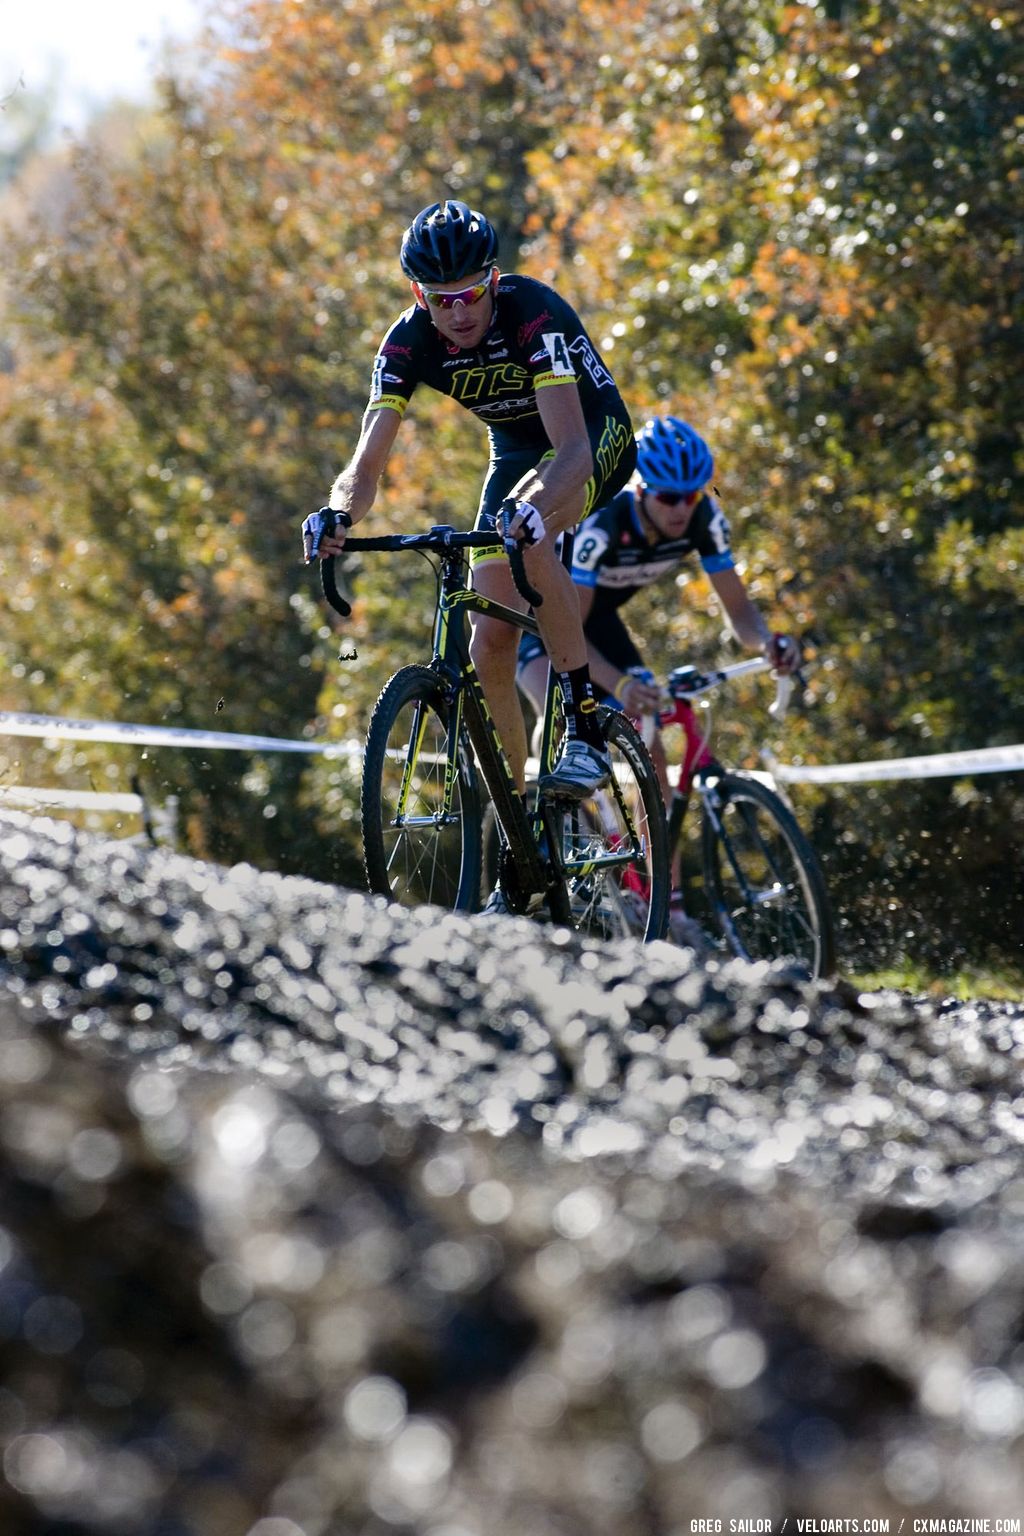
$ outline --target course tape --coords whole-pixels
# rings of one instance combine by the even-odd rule
[[[808,766],[778,763],[766,755],[766,762],[775,778],[783,782],[796,783],[853,783],[905,779],[921,779],[946,776],[967,777],[985,773],[1018,771],[1024,769],[1024,744],[896,759],[833,765]]]
[[[80,791],[40,788],[2,787],[0,791],[0,805],[31,808],[42,807],[53,807],[141,814],[145,807],[142,797],[136,794],[111,792]]]
[[[0,712],[0,735],[43,738],[49,740],[87,741],[219,750],[320,754],[330,757],[362,756],[362,745],[350,742],[304,742],[281,738],[210,731],[181,727],[175,728],[126,723],[69,719],[28,714]]]
[[[52,739],[223,750],[320,754],[330,758],[355,758],[363,756],[361,742],[309,742],[255,735],[89,720],[74,720],[40,715],[0,712],[0,735]],[[778,781],[790,783],[850,783],[949,776],[964,777],[993,772],[1010,772],[1024,769],[1024,744],[896,759],[832,765],[779,764],[768,752],[763,754],[768,769]]]

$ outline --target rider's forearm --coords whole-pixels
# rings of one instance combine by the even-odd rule
[[[770,641],[771,632],[757,605],[750,596],[738,571],[732,566],[720,572],[712,573],[710,578],[717,597],[721,604],[731,631],[737,640],[748,649],[761,652]]]
[[[542,461],[525,481],[516,488],[516,494],[536,505],[546,521],[550,515],[557,516],[567,504],[574,505],[584,491],[588,480],[593,473],[593,459],[589,441],[585,439],[561,446],[552,458]]]
[[[335,479],[328,503],[333,510],[346,512],[354,524],[362,520],[373,505],[380,480],[401,421],[401,416],[393,410],[367,411],[364,417],[360,440],[348,463]]]
[[[737,640],[749,650],[761,651],[769,641],[771,632],[759,609],[749,597],[745,597],[739,602],[734,602],[726,608],[726,617],[733,634]]]
[[[331,488],[329,506],[336,511],[345,511],[352,520],[353,525],[362,520],[368,513],[375,499],[379,477],[360,466],[351,464],[337,476]]]
[[[760,651],[770,642],[771,633],[762,616],[755,609],[751,616],[747,616],[738,621],[730,621],[735,638],[749,650]]]

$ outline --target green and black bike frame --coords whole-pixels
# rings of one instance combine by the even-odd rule
[[[456,785],[461,772],[472,773],[472,765],[460,759],[468,737],[497,815],[498,823],[510,854],[520,895],[549,898],[555,910],[564,904],[566,876],[583,877],[594,867],[630,863],[644,846],[614,783],[612,788],[631,835],[631,848],[579,864],[565,865],[555,807],[541,796],[531,808],[517,788],[469,651],[468,614],[488,615],[534,636],[540,631],[531,613],[518,611],[467,587],[468,550],[475,547],[494,547],[495,536],[484,531],[462,532],[441,524],[421,534],[349,538],[345,547],[357,551],[416,549],[439,556],[438,593],[430,669],[435,673],[450,710],[442,818],[452,818]],[[549,667],[540,753],[541,774],[554,763],[559,708],[555,672]],[[352,610],[338,590],[332,560],[322,561],[322,582],[328,602],[345,618]],[[521,554],[507,545],[516,585],[527,601],[540,602],[526,579]],[[414,721],[414,741],[406,767],[401,799],[413,773],[421,721]],[[561,561],[567,568],[571,565],[573,540],[571,531],[562,536]],[[568,918],[566,911],[552,910],[557,919]],[[545,846],[550,864],[540,852]]]
[[[516,785],[470,654],[467,623],[469,613],[483,614],[535,635],[539,633],[536,619],[466,587],[465,556],[461,550],[447,550],[442,553],[432,657],[429,666],[437,674],[452,712],[448,735],[449,760],[445,776],[445,812],[449,812],[459,766],[458,755],[462,749],[463,729],[470,741],[523,890],[546,895],[552,879],[539,853],[539,837],[547,812],[542,804],[531,811]],[[556,686],[553,675],[549,676],[542,762],[551,761],[554,712],[551,694]],[[560,840],[549,835],[548,848],[557,856]]]

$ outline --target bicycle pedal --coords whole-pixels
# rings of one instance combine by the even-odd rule
[[[576,793],[557,788],[549,789],[540,789],[540,799],[544,804],[569,809],[577,807],[582,801],[593,798],[594,791],[586,791],[582,793]]]

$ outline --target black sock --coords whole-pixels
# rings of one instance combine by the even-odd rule
[[[574,736],[598,750],[603,750],[605,745],[598,723],[597,714],[597,704],[593,693],[588,664],[558,675],[567,735]]]

